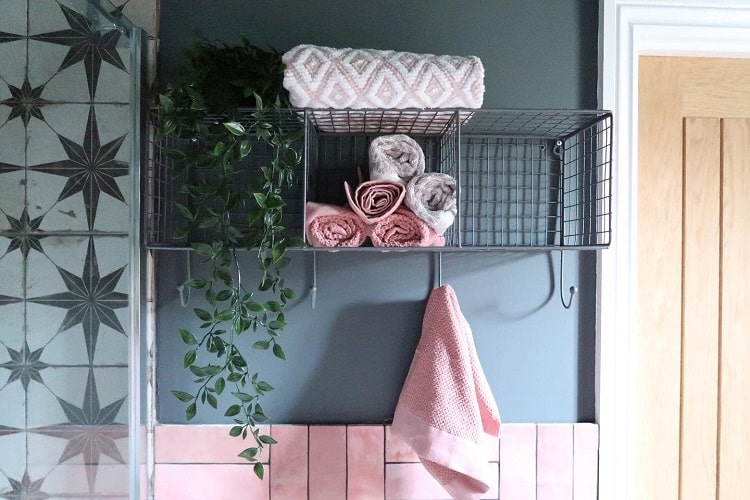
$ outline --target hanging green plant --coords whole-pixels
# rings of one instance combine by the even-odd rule
[[[170,137],[187,140],[191,147],[170,149],[166,152],[173,160],[173,175],[184,179],[180,194],[185,203],[176,203],[183,222],[174,236],[187,242],[206,264],[205,276],[192,276],[183,284],[188,288],[202,291],[207,306],[193,308],[200,324],[197,329],[180,328],[179,332],[187,349],[183,365],[196,379],[191,391],[172,390],[173,395],[186,405],[186,421],[193,420],[201,404],[217,408],[223,393],[231,393],[232,399],[223,414],[235,421],[229,435],[252,439],[253,443],[238,455],[254,464],[255,474],[262,479],[265,471],[260,459],[264,446],[276,443],[271,436],[260,433],[257,425],[268,420],[260,401],[273,387],[256,372],[245,348],[267,350],[282,361],[286,356],[278,338],[286,326],[285,312],[287,305],[297,294],[285,284],[283,273],[290,262],[286,249],[302,244],[300,239],[287,237],[282,222],[286,205],[284,194],[293,184],[302,159],[300,148],[303,129],[290,107],[286,92],[282,87],[283,69],[280,53],[255,47],[244,38],[239,46],[230,46],[220,42],[201,41],[187,51],[190,65],[180,84],[160,95],[157,107],[155,137],[157,141]],[[241,248],[251,249],[256,254],[261,278],[251,287],[244,280],[236,251]],[[264,154],[253,154],[260,147]]]

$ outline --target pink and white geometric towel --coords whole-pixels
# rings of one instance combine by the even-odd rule
[[[282,55],[282,60],[285,66],[283,85],[289,92],[292,105],[298,107],[346,109],[379,108],[480,108],[483,102],[484,90],[484,68],[479,58],[475,56],[466,57],[445,55],[419,54],[389,50],[336,48],[303,44],[294,47]]]
[[[483,445],[484,433],[497,438],[501,429],[498,409],[480,365],[474,344],[470,327],[460,310],[454,290],[446,285],[432,291],[427,304],[423,323],[422,334],[396,407],[391,432],[415,450],[426,470],[430,472],[454,499],[476,500],[489,489],[489,467],[487,454]]]

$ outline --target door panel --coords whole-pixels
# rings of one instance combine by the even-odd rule
[[[634,445],[639,466],[635,498],[654,499],[732,500],[745,498],[750,484],[750,285],[750,267],[745,261],[750,254],[750,120],[738,117],[750,117],[750,60],[664,57],[641,57],[639,63],[638,331],[635,346],[639,367],[636,379],[638,428]]]

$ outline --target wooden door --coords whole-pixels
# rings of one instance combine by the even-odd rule
[[[737,500],[750,498],[750,60],[666,57],[641,57],[639,61],[638,234],[638,330],[635,348],[637,357],[635,454],[637,467],[635,498],[661,500]]]

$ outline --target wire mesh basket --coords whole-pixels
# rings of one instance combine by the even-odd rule
[[[337,110],[297,110],[291,127],[304,127],[305,135],[299,146],[304,155],[304,170],[284,196],[287,203],[284,225],[291,235],[303,237],[305,224],[304,207],[307,201],[345,205],[344,180],[353,186],[367,178],[369,144],[376,136],[398,133],[409,134],[422,147],[427,171],[449,174],[457,179],[458,213],[454,223],[445,233],[445,249],[597,248],[609,246],[611,236],[612,116],[607,111],[462,109],[412,110]],[[157,142],[152,141],[145,188],[145,238],[147,246],[154,248],[183,247],[206,236],[197,231],[180,240],[173,238],[180,221],[174,202],[183,200],[180,187],[186,179],[170,175],[172,164],[165,152],[169,149],[198,147],[191,140],[167,138]],[[266,145],[258,141],[246,162],[244,177],[258,175],[258,166],[267,161],[269,152]]]

